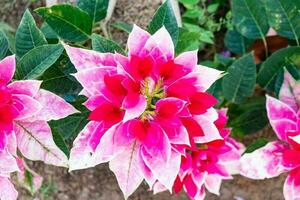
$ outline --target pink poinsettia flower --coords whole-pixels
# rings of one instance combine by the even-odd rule
[[[181,155],[186,147],[197,142],[206,142],[222,138],[213,122],[217,119],[217,113],[212,107],[217,101],[213,96],[205,92],[221,75],[220,71],[202,66],[197,66],[197,51],[185,52],[175,58],[173,42],[167,30],[163,27],[152,36],[135,25],[128,38],[128,46],[129,52],[127,57],[117,53],[99,53],[94,51],[75,48],[65,45],[66,50],[71,60],[78,72],[74,75],[83,87],[82,93],[89,98],[84,105],[92,112],[89,116],[90,121],[84,129],[75,140],[70,155],[70,170],[88,168],[104,162],[109,162],[110,168],[115,174],[125,198],[132,194],[144,179],[151,187],[157,180],[171,191],[173,183],[179,170],[181,159]]]
[[[227,123],[226,110],[224,109],[219,110],[219,118],[215,122],[215,123],[224,139],[201,144],[197,148],[190,151],[183,156],[179,173],[174,184],[173,188],[176,193],[180,192],[183,189],[192,200],[203,200],[205,197],[205,189],[212,193],[219,195],[219,192],[222,180],[227,179],[232,179],[231,175],[239,173],[239,160],[244,149],[243,145],[236,142],[233,138],[229,137],[230,129],[224,127]]]
[[[284,185],[284,196],[286,200],[295,200],[300,199],[300,129],[299,125],[300,120],[299,116],[300,96],[300,83],[294,80],[292,76],[287,72],[284,73],[284,81],[279,94],[279,100],[269,96],[268,95],[266,105],[269,121],[279,140],[271,142],[265,146],[251,153],[244,155],[241,159],[241,174],[249,178],[258,179],[270,178],[275,177],[285,172],[289,173]]]
[[[17,159],[18,158],[17,151],[21,153],[23,157],[32,160],[38,160],[43,161],[47,164],[68,167],[68,159],[64,153],[56,146],[53,140],[51,130],[46,121],[61,119],[78,111],[68,104],[61,98],[54,94],[40,88],[41,82],[34,80],[15,81],[11,82],[13,76],[15,71],[15,56],[10,56],[0,61],[0,183],[0,199],[13,200],[17,198],[17,193],[10,181],[10,173],[18,171],[22,171],[19,167]]]

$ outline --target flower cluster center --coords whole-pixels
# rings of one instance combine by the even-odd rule
[[[146,98],[147,105],[145,110],[141,117],[142,120],[147,119],[147,118],[155,115],[156,102],[161,99],[165,97],[165,94],[163,86],[163,81],[164,80],[160,79],[156,82],[155,82],[150,78],[146,78],[148,79],[145,79],[142,85],[142,93]]]

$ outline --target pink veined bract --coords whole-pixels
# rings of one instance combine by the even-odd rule
[[[175,57],[174,52],[174,45],[168,31],[163,27],[152,35],[135,25],[128,38],[128,57],[117,53],[101,53],[90,50],[82,49],[64,45],[68,55],[77,70],[74,75],[84,88],[80,93],[89,99],[83,104],[91,111],[89,117],[90,121],[74,141],[70,156],[70,170],[82,169],[94,166],[109,161],[109,167],[115,174],[122,192],[126,198],[133,193],[144,179],[152,190],[157,185],[172,192],[174,182],[180,169],[181,159],[186,153],[186,149],[196,149],[197,145],[223,139],[215,123],[218,118],[218,113],[213,107],[218,101],[206,91],[216,80],[222,76],[222,72],[208,67],[197,65],[197,51],[185,52]]]
[[[14,56],[9,56],[0,61],[0,186],[0,199],[9,200],[13,200],[17,199],[17,192],[10,180],[10,174],[14,172],[18,172],[20,181],[25,170],[23,160],[18,157],[18,151],[25,158],[32,160],[39,160],[52,165],[68,167],[68,158],[55,144],[53,140],[51,130],[46,121],[61,119],[78,111],[71,106],[58,96],[48,91],[41,89],[41,81],[33,80],[12,81],[16,66]],[[41,176],[33,176],[33,187],[39,187],[41,184]]]
[[[275,177],[283,173],[287,173],[289,174],[284,184],[283,190],[285,199],[288,200],[300,199],[300,159],[299,155],[300,151],[300,133],[299,124],[300,120],[299,115],[300,102],[299,100],[300,84],[286,71],[285,71],[283,83],[279,93],[279,99],[267,95],[266,105],[268,117],[271,125],[278,138],[278,140],[269,143],[263,147],[251,153],[244,155],[241,159],[241,174],[247,177],[255,179],[262,179]]]

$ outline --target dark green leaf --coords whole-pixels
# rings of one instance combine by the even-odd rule
[[[227,69],[235,60],[234,58],[225,56],[221,54],[215,54],[214,61],[218,66],[218,69],[221,70],[227,70]]]
[[[176,47],[179,31],[177,23],[170,0],[167,0],[166,2],[162,4],[156,12],[154,16],[149,25],[148,30],[151,34],[153,34],[163,26],[167,29],[171,36],[174,44]]]
[[[284,80],[284,72],[283,68],[279,70],[278,74],[274,83],[275,83],[274,86],[274,91],[277,96],[278,96],[282,85]]]
[[[92,44],[93,50],[101,52],[109,52],[114,53],[115,51],[121,53],[121,54],[125,54],[124,50],[116,43],[114,41],[106,39],[105,38],[101,36],[96,34],[92,34],[91,38],[92,40]]]
[[[222,89],[222,79],[217,80],[210,88],[209,88],[207,92],[211,94],[218,99],[218,105],[217,103],[216,107],[220,107],[220,104],[221,106],[224,101],[225,101]]]
[[[2,31],[0,31],[0,60],[1,60],[6,56],[9,49],[9,46],[7,38],[4,32]]]
[[[113,27],[124,31],[128,33],[130,33],[132,31],[133,27],[133,25],[129,24],[128,24],[124,22],[118,21],[120,22],[117,22],[111,25]]]
[[[256,97],[243,104],[237,108],[234,112],[235,112],[233,117],[232,115],[233,110],[231,109],[229,110],[230,116],[228,125],[233,128],[232,130],[232,134],[236,136],[243,136],[249,134],[255,133],[263,128],[268,124],[268,120],[266,111],[265,106],[265,98],[263,97]]]
[[[77,0],[77,3],[78,7],[85,11],[89,14],[93,21],[93,23],[94,23],[101,20],[105,18],[108,6],[108,4],[109,0]]]
[[[264,38],[269,29],[264,3],[263,4],[262,0],[232,0],[232,8],[233,22],[239,32],[246,37],[251,39]]]
[[[237,31],[234,29],[232,30],[228,30],[226,33],[224,41],[225,43],[226,48],[228,48],[228,50],[236,54],[242,55],[247,53],[247,51],[249,47],[253,42],[253,40],[248,39],[243,36]]]
[[[252,53],[248,54],[237,60],[228,68],[228,73],[223,79],[222,87],[223,89],[223,93],[226,99],[234,103],[238,104],[242,102],[248,97],[252,96],[254,90],[256,79],[256,66],[254,62],[254,58]]]
[[[44,73],[40,79],[44,81],[43,82],[41,87],[54,93],[68,100],[71,99],[75,98],[82,89],[82,87],[81,86],[71,74],[76,72],[76,70],[72,64],[67,57],[63,56],[60,56],[63,58],[61,58],[52,66],[47,70]]]
[[[286,1],[288,0],[265,0],[265,4],[267,12],[269,24],[278,34],[284,37],[294,40],[296,40],[299,46],[299,42],[298,38],[300,37],[300,12],[299,14],[300,6],[300,1],[298,0]]]
[[[253,142],[248,146],[243,154],[248,153],[254,152],[256,150],[263,147],[264,146],[268,143],[268,140],[267,140],[263,138],[260,138],[258,139]]]
[[[62,136],[63,138],[67,140],[75,138],[78,134],[84,127],[87,123],[87,119],[88,115],[86,113],[82,113],[80,114],[75,114],[67,117],[67,118],[56,121],[52,121],[51,123],[51,127],[56,129]]]
[[[29,10],[26,10],[21,21],[16,33],[16,54],[19,59],[29,51],[34,48],[42,45],[47,44],[47,42],[43,34],[38,28],[35,23],[34,19],[30,13]]]
[[[295,80],[300,80],[300,72],[297,66],[296,66],[291,63],[286,63],[283,70],[283,68],[280,69],[276,78],[275,84],[274,87],[274,91],[277,96],[278,96],[284,80],[284,70],[286,70],[292,75]]]
[[[16,47],[15,42],[15,38],[14,34],[12,34],[8,32],[2,31],[5,33],[7,41],[8,41],[8,48],[10,53],[15,54],[16,52],[15,45]]]
[[[70,153],[69,149],[66,143],[63,138],[60,134],[56,128],[51,128],[52,132],[53,139],[58,148],[63,151],[66,156],[69,157]]]
[[[286,64],[291,63],[297,66],[300,66],[300,47],[287,47],[289,48],[282,49],[277,51],[270,56],[262,65],[257,77],[257,80],[260,85],[261,86],[271,91],[274,91],[275,83],[277,76],[280,71]]]
[[[46,23],[46,22],[42,24],[41,30],[47,39],[57,39],[58,37],[58,36],[54,30]]]
[[[15,73],[16,79],[22,80],[25,79],[35,79],[39,77],[50,67],[55,63],[60,56],[64,49],[62,45],[60,44],[53,45],[47,44],[49,45],[43,45],[35,48],[31,50],[22,57],[17,64],[16,75]]]
[[[84,127],[87,123],[89,112],[82,104],[87,99],[85,98],[81,98],[81,96],[78,96],[72,104],[75,108],[81,112],[82,113],[77,113],[69,116],[63,119],[58,120],[54,121],[53,120],[49,122],[50,125],[52,129],[56,129],[58,132],[63,138],[66,141],[72,142],[72,141],[79,133]]]
[[[44,7],[36,9],[36,12],[42,16],[43,18],[56,33],[63,39],[75,42],[83,41],[88,39],[92,31],[92,27],[93,25],[91,17],[87,13],[76,7],[66,4],[59,5],[55,5],[48,8]]]

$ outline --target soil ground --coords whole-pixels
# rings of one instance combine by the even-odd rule
[[[52,166],[46,166],[41,163],[30,163],[30,165],[46,179],[43,188],[38,194],[33,197],[26,191],[20,188],[19,200],[37,200],[41,199],[50,200],[122,200],[123,198],[113,173],[109,170],[107,164],[103,164],[95,168],[68,173],[66,169],[57,168]],[[235,176],[233,180],[223,182],[221,190],[220,196],[208,194],[206,200],[231,200],[235,199],[240,200],[283,200],[282,189],[285,175],[276,178],[262,181],[256,181],[247,179],[240,176]],[[134,23],[142,27],[146,27],[159,4],[161,0],[118,0],[113,16],[112,22],[119,21],[123,21],[129,23]],[[45,3],[41,1],[35,1],[38,3],[28,4],[29,0],[0,0],[0,21],[3,21],[16,28],[26,7],[32,8]],[[133,200],[187,200],[186,194],[172,195],[166,192],[155,195],[148,191],[147,186],[142,184],[138,190],[128,199]],[[120,31],[112,30],[113,38],[124,45],[128,37],[126,33]],[[273,138],[273,131],[268,127],[254,137],[263,135],[264,137]],[[244,139],[246,143],[252,140],[253,136]]]

